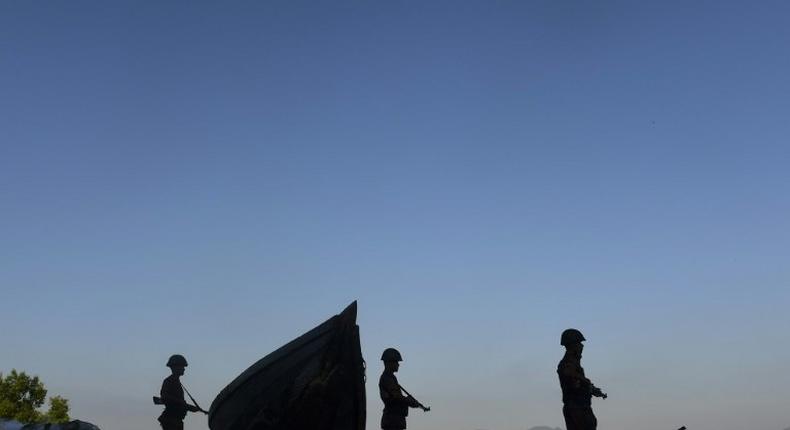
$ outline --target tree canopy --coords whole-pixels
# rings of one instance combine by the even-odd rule
[[[52,396],[49,400],[49,410],[43,413],[38,410],[45,402],[47,390],[38,376],[30,376],[23,372],[18,372],[14,368],[9,374],[4,376],[0,372],[0,418],[14,420],[24,423],[38,423],[42,422],[63,423],[70,421],[68,400],[60,396]]]

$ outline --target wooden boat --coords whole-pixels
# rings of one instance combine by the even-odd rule
[[[214,430],[365,430],[365,386],[364,363],[361,353],[358,327],[356,323],[357,304],[353,302],[344,311],[266,356],[248,368],[223,389],[212,403],[209,413],[209,429]]]

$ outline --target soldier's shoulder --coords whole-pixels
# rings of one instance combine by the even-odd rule
[[[576,369],[580,366],[579,365],[578,361],[565,357],[559,362],[557,367],[558,371],[569,369]]]
[[[397,378],[395,377],[394,373],[385,371],[381,375],[379,380],[380,384],[395,382],[397,382]]]

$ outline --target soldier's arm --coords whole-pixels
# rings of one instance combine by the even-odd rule
[[[561,375],[571,379],[580,386],[588,387],[592,386],[591,380],[587,379],[583,372],[579,371],[577,367],[570,363],[564,363],[559,369]]]
[[[605,399],[609,396],[605,393],[599,388],[592,384],[590,384],[590,386],[591,394],[596,397],[600,397],[604,399]]]
[[[391,379],[384,379],[381,384],[381,396],[383,401],[398,404],[403,404],[410,407],[418,407],[416,400],[410,397],[404,396],[396,381]]]
[[[183,398],[184,397],[179,395],[178,387],[166,380],[163,383],[160,393],[161,398],[163,402],[166,406],[173,406],[182,407],[188,409],[190,405],[187,404]]]

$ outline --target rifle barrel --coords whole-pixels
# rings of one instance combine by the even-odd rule
[[[403,387],[399,384],[398,383],[399,388],[408,396],[414,399],[422,409],[427,410],[431,408],[425,406],[415,398]]]

